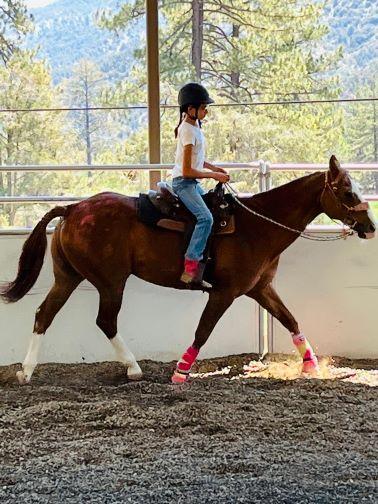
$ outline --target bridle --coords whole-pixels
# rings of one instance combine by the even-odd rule
[[[338,189],[338,184],[343,174],[340,172],[334,180],[330,182],[328,176],[329,172],[327,171],[325,174],[325,184],[320,199],[322,199],[324,193],[328,189],[334,201],[339,208],[343,209],[343,207],[347,209],[347,213],[345,217],[342,222],[353,230],[358,222],[353,218],[353,212],[366,211],[370,208],[368,202],[361,202],[353,206],[349,206],[342,202],[337,198],[336,193]],[[352,221],[352,223],[349,222]]]
[[[342,222],[350,228],[348,231],[344,227],[339,234],[326,237],[315,236],[305,231],[295,229],[280,223],[253,210],[246,206],[238,199],[236,190],[228,183],[224,184],[227,188],[236,203],[250,213],[282,228],[297,234],[303,238],[314,241],[335,241],[341,239],[345,239],[349,236],[353,235],[354,229],[358,222],[353,218],[349,219],[353,221],[352,225],[346,223],[349,216],[355,212],[368,210],[369,206],[367,202],[363,202],[351,207],[341,202],[337,197],[335,193],[338,188],[338,183],[343,173],[339,173],[335,180],[330,182],[328,179],[328,170],[325,174],[325,184],[320,199],[320,201],[327,190],[331,193],[334,200],[339,208],[345,207],[347,210],[347,214]]]

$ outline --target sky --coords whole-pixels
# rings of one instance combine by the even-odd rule
[[[25,3],[28,8],[32,8],[41,7],[45,6],[54,2],[56,0],[25,0]]]

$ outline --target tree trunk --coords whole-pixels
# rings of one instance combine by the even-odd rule
[[[87,161],[87,165],[92,165],[92,151],[91,142],[90,121],[90,117],[88,107],[89,109],[89,88],[87,76],[85,76],[85,109],[86,107],[85,114],[85,129],[86,147]],[[88,181],[88,185],[91,186],[92,184],[92,172],[88,170],[87,175]]]
[[[85,131],[86,147],[87,161],[87,165],[92,165],[92,152],[91,141],[90,122],[89,109],[88,111],[89,105],[89,98],[88,94],[89,90],[87,75],[85,78]],[[88,178],[92,178],[92,172],[88,170]]]
[[[201,81],[202,54],[203,46],[203,0],[192,0],[192,54],[191,52],[192,61],[195,71],[196,80]]]
[[[6,193],[4,192],[5,190],[4,183],[3,172],[0,172],[0,195],[2,196]],[[0,154],[0,166],[4,165],[3,164],[3,161],[1,153]]]
[[[231,70],[231,75],[230,75],[233,88],[237,88],[240,86],[240,72],[232,71]],[[234,23],[232,26],[232,37],[235,38],[239,38],[240,30],[240,25],[235,25]],[[234,89],[232,91],[233,95],[234,93]]]

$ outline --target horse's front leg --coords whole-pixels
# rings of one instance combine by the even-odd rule
[[[190,371],[199,353],[200,348],[205,344],[216,324],[221,317],[232,303],[235,297],[230,294],[223,292],[210,292],[209,299],[203,312],[196,331],[193,344],[187,349],[178,362],[171,379],[172,383],[177,384],[184,383],[188,379]]]
[[[306,373],[312,373],[317,372],[319,368],[317,358],[310,344],[304,335],[300,331],[297,322],[283,303],[271,284],[268,284],[260,288],[256,287],[245,294],[254,299],[273,316],[282,323],[285,328],[290,331],[294,344],[297,348],[303,360],[303,364],[302,371]]]

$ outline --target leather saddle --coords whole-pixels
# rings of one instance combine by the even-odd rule
[[[167,182],[159,182],[157,191],[150,190],[147,194],[140,193],[137,203],[137,210],[138,218],[146,224],[184,233],[193,230],[196,222],[195,218],[192,213],[188,210],[173,191],[172,187]],[[215,188],[206,193],[203,198],[214,218],[214,222],[212,234],[231,234],[235,231],[234,212],[234,202],[231,194],[225,194],[222,182],[217,184]]]

